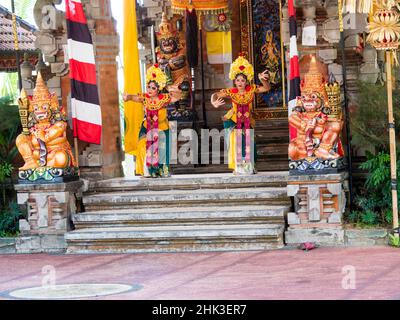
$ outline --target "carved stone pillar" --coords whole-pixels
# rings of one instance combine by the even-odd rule
[[[295,176],[290,176],[287,188],[288,196],[294,197],[294,206],[295,212],[288,213],[288,221],[289,227],[285,234],[285,239],[287,244],[297,244],[310,241],[326,245],[335,245],[344,244],[344,233],[342,225],[342,216],[345,210],[346,202],[346,197],[345,193],[348,189],[347,182],[348,173],[342,173],[338,174],[330,174]]]
[[[364,48],[363,55],[363,59],[364,63],[360,66],[360,71],[359,80],[373,84],[377,82],[380,71],[380,69],[378,66],[377,56],[377,52],[375,48],[374,48],[369,45],[368,45]]]
[[[85,0],[84,2],[89,28],[91,28],[96,59],[96,65],[98,77],[98,85],[100,102],[102,113],[102,123],[103,127],[102,136],[102,146],[91,145],[83,151],[80,157],[80,161],[88,166],[85,171],[89,173],[85,176],[89,178],[94,178],[98,177],[103,179],[122,176],[122,166],[123,156],[120,123],[119,98],[118,85],[118,71],[116,57],[119,52],[119,37],[116,30],[116,21],[112,16],[110,0]],[[101,166],[101,170],[98,170],[98,166]]]
[[[316,2],[313,0],[302,0],[301,2],[303,11],[303,15],[305,19],[304,23],[302,25],[302,44],[308,46],[316,46],[317,36],[317,24],[315,20],[316,16]]]
[[[71,215],[76,213],[76,202],[79,195],[79,190],[83,184],[82,180],[72,182],[48,184],[19,184],[14,186],[17,193],[18,204],[26,210],[27,219],[20,220],[19,227],[21,233],[16,242],[17,252],[22,253],[57,252],[63,251],[66,247],[64,236],[65,233],[71,230]]]

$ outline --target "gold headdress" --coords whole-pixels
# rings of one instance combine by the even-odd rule
[[[48,104],[50,108],[55,110],[58,109],[58,99],[56,95],[57,94],[51,94],[40,72],[39,72],[36,80],[36,84],[31,101],[29,107],[29,111],[32,112],[35,105],[39,105]]]
[[[166,14],[164,13],[163,12],[161,22],[159,26],[159,30],[156,34],[158,40],[168,39],[172,37],[176,37],[176,31],[173,26],[171,22],[168,19]]]
[[[165,73],[159,68],[158,64],[155,64],[149,68],[148,69],[146,75],[146,84],[147,84],[151,81],[153,81],[157,83],[159,87],[159,91],[160,90],[164,89],[167,83],[167,77]]]
[[[308,72],[304,76],[304,78],[301,84],[301,93],[304,94],[318,93],[324,100],[325,103],[328,103],[328,97],[325,88],[325,81],[322,73],[318,70],[317,61],[313,54],[310,64]]]
[[[252,81],[254,77],[254,69],[252,65],[243,55],[240,55],[231,65],[229,76],[230,80],[234,80],[238,74],[244,74],[247,78],[248,81]]]

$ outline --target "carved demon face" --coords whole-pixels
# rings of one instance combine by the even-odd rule
[[[33,113],[35,117],[38,122],[43,122],[49,120],[51,113],[50,104],[48,103],[44,103],[38,104],[40,103],[33,105]]]
[[[174,38],[175,37],[171,37],[166,39],[161,39],[160,44],[160,48],[163,53],[168,54],[174,53],[178,51],[178,46],[179,44],[178,39]]]
[[[311,92],[313,93],[307,93],[302,95],[301,97],[301,101],[306,112],[314,112],[320,109],[322,105],[322,100],[321,96],[317,93],[315,92]]]

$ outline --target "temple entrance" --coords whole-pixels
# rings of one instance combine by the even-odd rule
[[[270,78],[271,88],[269,92],[257,95],[254,105],[253,116],[256,120],[255,133],[257,156],[256,168],[260,171],[268,171],[287,170],[288,122],[285,53],[281,32],[282,18],[281,0],[248,0],[246,1],[230,1],[229,6],[229,12],[215,16],[206,15],[204,19],[202,38],[204,65],[202,74],[200,64],[196,71],[196,97],[195,112],[196,116],[195,127],[197,131],[203,128],[223,130],[223,124],[221,119],[226,112],[230,104],[216,110],[209,101],[212,94],[224,88],[232,86],[232,82],[229,78],[230,65],[240,53],[244,53],[246,57],[254,66],[255,75],[267,70]],[[189,165],[180,164],[173,166],[173,174],[202,173],[213,173],[230,172],[223,158],[218,165],[210,159],[209,164]],[[193,123],[184,118],[177,117],[178,130],[193,127]],[[202,101],[202,81],[204,85],[204,107]],[[179,20],[181,16],[175,14],[172,19]],[[260,80],[255,76],[255,83],[260,86]]]

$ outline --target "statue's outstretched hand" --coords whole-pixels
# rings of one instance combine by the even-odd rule
[[[270,71],[266,70],[265,71],[259,74],[258,75],[258,76],[261,82],[262,81],[269,81],[269,72]]]
[[[168,86],[168,89],[167,89],[169,93],[180,93],[181,91],[178,86],[179,85],[172,85]]]

